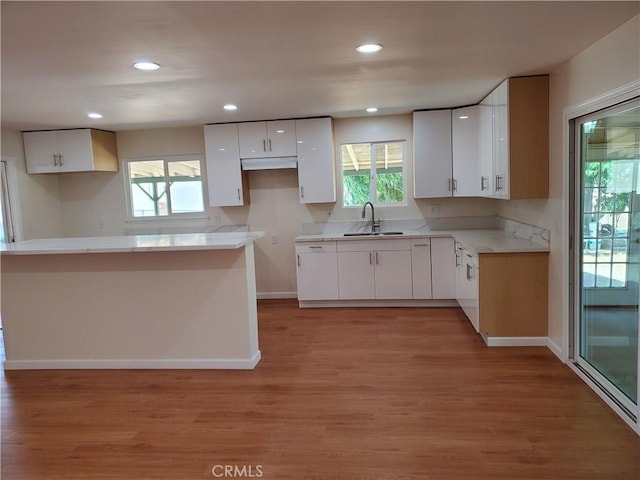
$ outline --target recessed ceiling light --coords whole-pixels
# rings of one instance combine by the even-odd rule
[[[360,53],[375,53],[379,51],[383,48],[382,45],[378,44],[363,44],[356,47],[356,51]]]
[[[467,119],[470,117],[467,115],[462,115],[457,118],[461,119]]]
[[[156,70],[160,68],[160,65],[153,62],[141,61],[133,64],[133,67],[139,70],[147,71],[151,71]]]
[[[226,106],[225,104],[223,108],[228,111],[234,111],[238,109],[238,107],[236,105],[232,104],[227,104]]]
[[[284,133],[284,130],[276,130],[276,133]]]
[[[95,112],[91,112],[87,114],[88,117],[94,119],[98,119],[103,118],[103,115],[99,113]]]
[[[366,112],[370,113],[374,113],[378,111],[378,108],[374,107],[370,107],[366,109]]]

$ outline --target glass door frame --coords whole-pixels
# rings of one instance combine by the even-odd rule
[[[582,333],[580,328],[582,304],[582,293],[581,276],[583,205],[582,190],[581,125],[589,121],[616,114],[640,105],[640,98],[632,97],[619,102],[612,102],[599,108],[573,115],[568,118],[569,160],[569,205],[568,210],[569,232],[569,286],[568,361],[573,370],[584,380],[626,421],[640,434],[640,429],[638,421],[640,407],[629,398],[585,359],[581,355],[581,337]],[[640,380],[637,384],[637,399],[640,399]],[[640,374],[640,350],[638,356],[638,369]],[[640,329],[637,337],[640,343]]]

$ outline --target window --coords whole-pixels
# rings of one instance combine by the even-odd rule
[[[403,205],[405,201],[404,196],[406,176],[404,170],[404,141],[387,142],[346,144],[341,146],[341,151],[343,170],[343,206],[360,206],[369,201],[376,205]]]
[[[131,217],[137,218],[144,217],[167,217],[204,212],[203,184],[202,180],[200,159],[192,156],[159,159],[127,160],[127,175],[130,195],[129,202]]]

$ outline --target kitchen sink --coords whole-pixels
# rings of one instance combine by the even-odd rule
[[[395,231],[387,231],[385,232],[360,232],[344,233],[343,236],[376,236],[397,235],[403,235],[403,232]]]

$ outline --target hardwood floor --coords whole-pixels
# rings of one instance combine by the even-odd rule
[[[451,480],[506,479],[637,480],[640,476],[640,438],[604,405],[602,401],[546,348],[486,348],[459,309],[299,309],[294,301],[267,301],[259,304],[260,343],[263,359],[254,371],[9,371],[0,380],[2,388],[2,478],[7,480],[94,479],[156,479],[179,480],[226,478],[307,479],[418,479]]]

